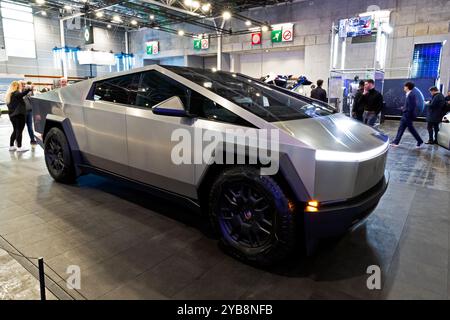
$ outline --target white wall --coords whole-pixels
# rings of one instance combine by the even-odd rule
[[[281,74],[286,74],[301,75],[305,74],[305,49],[297,50],[266,52],[264,50],[254,53],[248,53],[240,54],[240,64],[239,69],[235,71],[243,73],[250,76],[258,78],[266,75],[270,73]]]
[[[174,57],[164,58],[160,60],[160,64],[165,65],[181,66],[185,66],[185,60],[184,56],[180,56],[178,57]]]
[[[47,18],[40,16],[34,16],[34,22],[37,59],[13,57],[9,57],[7,62],[0,62],[0,73],[18,74],[55,75],[62,76],[62,71],[60,65],[54,65],[52,50],[55,47],[60,47],[60,37],[59,20],[56,18]],[[75,47],[79,46],[83,49],[88,49],[93,48],[97,50],[118,52],[125,51],[124,33],[122,29],[114,28],[110,29],[94,27],[94,39],[95,43],[93,45],[85,46],[81,29],[75,30],[65,30],[66,45]],[[69,76],[78,76],[82,77],[89,76],[89,66],[84,66],[76,64],[70,67],[68,71]],[[109,67],[93,67],[95,74],[101,75],[109,72]],[[4,46],[4,38],[2,25],[0,17],[0,46]]]

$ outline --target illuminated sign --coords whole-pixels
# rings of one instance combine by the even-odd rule
[[[87,50],[89,51],[78,51],[77,54],[78,61],[80,65],[92,64],[99,65],[114,65],[115,61],[114,54],[109,52],[95,51]]]
[[[375,28],[374,21],[371,16],[363,16],[359,17],[355,17],[348,19],[343,19],[339,21],[339,37],[343,38],[350,37],[367,36],[372,34],[372,30]]]
[[[193,45],[194,43],[194,50],[208,50],[209,48],[209,40],[208,38],[205,38],[201,39],[194,39]]]
[[[260,45],[262,41],[262,33],[260,32],[255,32],[257,33],[252,33],[251,36],[252,45]]]
[[[91,44],[95,43],[94,42],[93,26],[86,26],[84,29],[83,34],[84,40],[86,45]]]
[[[202,50],[206,50],[209,49],[209,39],[202,39],[201,42],[201,48]]]
[[[272,42],[289,42],[293,41],[294,34],[293,32],[293,28],[294,24],[290,23],[288,23],[284,24],[272,25],[272,27],[271,38]]]
[[[157,41],[148,41],[150,42],[146,42],[146,51],[147,55],[155,55],[159,53],[159,42]]]

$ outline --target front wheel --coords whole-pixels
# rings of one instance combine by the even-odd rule
[[[69,144],[63,131],[55,127],[50,129],[45,138],[44,145],[45,162],[48,170],[53,179],[59,182],[68,184],[75,182],[76,178],[75,169]]]
[[[223,246],[228,252],[240,259],[260,265],[271,265],[287,257],[295,246],[296,238],[296,232],[293,206],[290,200],[274,179],[268,176],[261,176],[258,168],[244,167],[237,167],[222,172],[213,185],[210,193],[209,210],[212,222]]]

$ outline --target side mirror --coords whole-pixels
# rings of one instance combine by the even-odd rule
[[[180,117],[190,117],[190,115],[185,109],[183,104],[181,100],[178,96],[174,96],[174,97],[168,99],[160,103],[152,108],[153,113],[159,115],[169,116]]]

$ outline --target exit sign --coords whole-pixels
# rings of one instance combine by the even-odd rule
[[[148,41],[150,42],[146,42],[146,51],[147,55],[155,55],[159,53],[159,42],[157,41]]]
[[[209,39],[207,38],[203,38],[205,39],[194,39],[194,43],[193,41],[194,46],[194,50],[208,50],[209,48]]]
[[[284,24],[272,25],[272,31],[271,36],[272,42],[289,42],[293,41],[293,26],[295,26],[291,23],[286,23]]]

